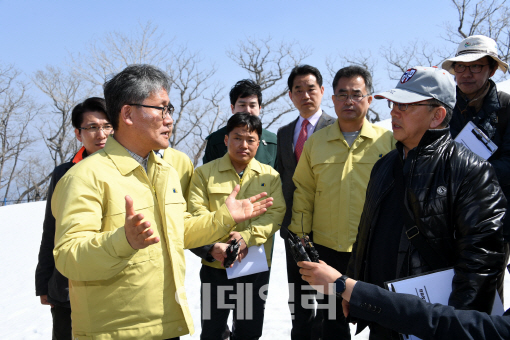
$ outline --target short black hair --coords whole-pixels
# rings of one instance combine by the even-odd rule
[[[235,104],[239,98],[245,98],[253,95],[257,95],[259,107],[262,105],[262,91],[260,86],[253,81],[248,79],[244,79],[237,82],[231,89],[229,95],[231,104],[235,107]]]
[[[370,73],[367,69],[360,66],[355,65],[351,65],[340,69],[335,75],[333,82],[332,83],[333,91],[335,93],[338,82],[341,78],[351,78],[359,76],[362,77],[365,83],[365,87],[368,95],[371,95],[373,91],[373,84],[372,77]]]
[[[104,99],[99,97],[91,97],[76,105],[73,109],[71,115],[72,126],[77,129],[81,128],[83,121],[83,114],[87,112],[100,112],[104,114],[108,118],[106,111],[106,104]]]
[[[140,104],[147,98],[154,93],[163,89],[169,93],[170,91],[170,79],[167,74],[155,66],[143,64],[129,65],[122,71],[103,84],[104,95],[106,102],[107,112],[109,120],[115,130],[118,130],[120,110],[123,106],[132,103]]]
[[[312,66],[308,65],[299,65],[297,66],[296,66],[292,69],[288,79],[288,88],[290,92],[292,92],[292,88],[295,77],[299,75],[306,75],[310,74],[315,76],[316,79],[319,86],[322,87],[323,85],[323,79],[321,74],[319,70],[316,68]]]
[[[258,117],[245,112],[239,112],[241,113],[236,113],[228,120],[226,128],[227,130],[227,135],[237,127],[242,127],[246,126],[250,133],[251,132],[256,131],[260,140],[262,132],[262,125],[261,121]]]

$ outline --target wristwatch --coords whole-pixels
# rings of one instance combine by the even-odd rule
[[[348,278],[348,276],[347,275],[343,275],[334,282],[335,286],[335,293],[338,299],[339,298],[343,298],[341,297],[342,293],[346,290],[346,281]]]

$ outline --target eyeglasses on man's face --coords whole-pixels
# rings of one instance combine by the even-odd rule
[[[354,102],[359,102],[364,98],[369,96],[369,94],[365,95],[360,94],[362,93],[357,93],[349,95],[345,93],[336,93],[338,94],[334,94],[335,99],[338,101],[342,102],[347,100],[348,99],[352,100]]]
[[[457,73],[462,73],[467,69],[465,68],[469,68],[470,72],[473,73],[480,73],[482,70],[484,66],[488,66],[488,64],[479,64],[467,65],[455,63],[454,66],[454,71]]]
[[[409,104],[405,103],[398,103],[388,100],[388,107],[391,109],[395,108],[393,107],[398,107],[398,110],[401,111],[405,111],[407,110],[409,106],[423,106],[438,107],[440,106],[436,104],[426,103],[413,103]]]
[[[96,134],[101,130],[107,135],[111,134],[113,131],[113,126],[109,124],[108,124],[100,126],[101,125],[92,125],[87,127],[83,127],[79,128],[79,130],[83,130]]]
[[[168,114],[170,117],[172,116],[175,109],[174,108],[172,104],[170,104],[167,106],[162,106],[164,107],[146,105],[142,104],[133,103],[129,104],[126,104],[132,106],[137,106],[141,107],[150,108],[161,110],[161,115],[163,120]]]

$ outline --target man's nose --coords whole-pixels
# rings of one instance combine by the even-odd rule
[[[105,132],[103,127],[100,127],[96,135],[97,140],[98,139],[102,139],[106,137],[107,136],[106,132]]]
[[[174,121],[172,116],[169,114],[168,113],[164,119],[164,125],[172,125]]]

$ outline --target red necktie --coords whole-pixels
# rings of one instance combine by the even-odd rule
[[[309,123],[309,121],[305,119],[302,123],[301,128],[295,148],[295,152],[296,160],[299,161],[303,148],[304,144],[308,137],[307,126]]]

